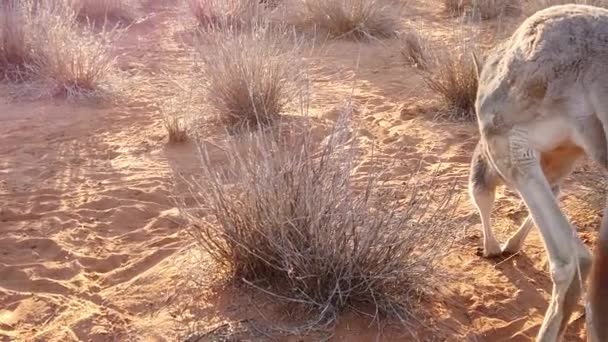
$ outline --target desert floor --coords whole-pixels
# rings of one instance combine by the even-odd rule
[[[244,288],[215,281],[222,274],[207,257],[196,252],[188,235],[180,230],[178,211],[174,204],[175,174],[196,172],[197,162],[192,144],[169,144],[159,113],[150,106],[155,94],[147,94],[128,106],[107,107],[71,104],[59,100],[18,101],[7,99],[0,104],[0,341],[170,341],[273,340],[266,327],[270,318],[258,309],[273,301]],[[441,160],[439,176],[447,181],[456,177],[463,197],[457,214],[467,222],[444,268],[454,276],[449,297],[427,304],[437,316],[444,334],[436,339],[451,341],[532,341],[537,333],[550,297],[551,286],[543,244],[534,230],[521,253],[507,259],[490,260],[477,256],[481,241],[480,219],[465,194],[469,163],[478,135],[475,123],[435,119],[432,109],[437,97],[428,91],[412,67],[404,65],[399,44],[388,41],[368,43],[329,41],[320,55],[309,57],[313,87],[312,113],[321,128],[333,121],[335,110],[354,89],[353,101],[359,106],[356,117],[364,137],[375,140],[384,156],[405,161],[426,157],[425,170],[430,171]],[[148,0],[144,6],[150,17],[132,27],[120,43],[120,64],[126,68],[140,68],[154,80],[164,66],[186,59],[184,36],[174,24],[179,14],[172,1]],[[507,22],[462,23],[444,13],[438,0],[412,1],[403,22],[427,34],[434,43],[457,45],[464,41],[490,42],[496,31],[517,23],[517,19]],[[582,164],[566,183],[561,201],[585,242],[592,247],[599,220],[598,174],[591,165]],[[342,317],[330,341],[412,340],[409,330],[393,325],[379,327],[352,313]],[[495,228],[501,241],[514,231],[527,215],[525,207],[511,191],[500,189],[493,215]],[[578,319],[583,311],[580,304],[565,335],[568,342],[585,340],[584,319]],[[406,167],[389,171],[395,179],[406,179]],[[315,335],[303,338],[283,335],[275,340],[316,340]]]

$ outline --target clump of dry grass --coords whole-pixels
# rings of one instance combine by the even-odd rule
[[[115,55],[110,43],[117,31],[104,31],[100,33],[93,32],[90,28],[76,30],[56,31],[50,30],[46,36],[46,44],[41,45],[32,65],[29,71],[40,81],[39,92],[52,97],[80,98],[103,97],[110,95],[108,91],[120,81],[115,78],[117,68]]]
[[[108,21],[128,23],[134,22],[137,18],[140,10],[140,4],[135,0],[69,0],[72,2],[72,6],[77,13],[78,17],[91,22],[104,23]]]
[[[21,95],[40,97],[44,96],[74,98],[105,97],[110,89],[118,83],[117,69],[111,43],[120,31],[116,29],[93,30],[90,25],[80,26],[76,20],[76,14],[71,7],[64,3],[40,2],[32,0],[9,0],[0,9],[4,13],[0,22],[0,69],[11,82],[19,85],[17,92]]]
[[[308,0],[303,3],[302,12],[297,20],[301,26],[317,28],[327,32],[331,36],[335,38],[369,39],[388,38],[396,37],[402,28],[401,6],[390,0]]]
[[[520,13],[520,5],[519,0],[443,0],[444,7],[449,14],[454,15],[458,15],[469,14],[473,16],[477,16],[483,20],[489,20],[508,14],[513,14],[515,15]]]
[[[278,118],[292,101],[302,95],[308,86],[306,72],[301,54],[303,45],[288,29],[282,26],[265,23],[257,23],[235,33],[236,28],[226,27],[205,31],[198,46],[199,74],[204,101],[212,113],[220,117],[225,124],[232,127],[244,125],[254,126],[260,124],[266,124]]]
[[[473,58],[474,48],[464,48],[459,51],[448,50],[447,48],[442,51],[436,53],[433,66],[422,72],[422,76],[425,83],[431,90],[439,95],[449,110],[452,118],[464,119],[471,120],[475,118],[475,104],[478,86],[478,77]]]
[[[190,12],[194,17],[201,28],[219,27],[230,26],[234,28],[248,26],[256,21],[262,13],[264,6],[259,0],[187,0]]]
[[[192,118],[188,116],[191,114],[190,109],[191,102],[187,101],[182,101],[181,97],[174,97],[163,102],[160,106],[160,112],[163,124],[168,134],[168,139],[170,143],[180,143],[189,140],[189,131],[191,130]]]
[[[433,54],[428,40],[415,30],[409,30],[401,36],[402,47],[401,50],[401,54],[404,58],[407,64],[411,65],[420,70],[427,70],[433,62]]]
[[[333,323],[338,314],[349,308],[373,308],[376,312],[405,320],[417,315],[416,298],[423,293],[430,293],[440,286],[437,262],[450,247],[454,230],[450,223],[455,203],[450,186],[441,187],[445,192],[440,193],[433,181],[421,188],[412,180],[406,185],[390,184],[390,177],[380,171],[388,168],[373,158],[367,164],[372,165],[370,173],[354,175],[361,151],[357,138],[350,129],[349,116],[342,114],[330,135],[319,145],[315,144],[310,126],[300,123],[298,132],[292,128],[270,132],[259,131],[243,136],[231,136],[220,149],[199,141],[203,175],[190,183],[191,206],[182,205],[182,213],[189,223],[189,230],[199,245],[217,261],[231,270],[233,278],[291,303],[302,305],[316,315],[311,326]],[[226,161],[224,169],[217,161],[219,157],[219,152]]]
[[[162,116],[164,126],[168,133],[168,139],[170,143],[179,143],[187,141],[189,139],[188,130],[188,124],[184,121],[186,120],[175,113],[163,113]]]

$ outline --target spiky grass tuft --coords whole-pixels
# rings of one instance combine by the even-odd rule
[[[286,27],[264,23],[256,23],[243,30],[228,26],[205,31],[198,46],[198,55],[200,75],[202,81],[202,93],[210,110],[222,119],[229,127],[242,126],[252,126],[269,123],[277,119],[292,102],[306,91],[308,83],[306,70],[301,54],[303,45]]]
[[[76,20],[77,14],[67,3],[40,2],[32,0],[8,0],[0,9],[3,12],[0,21],[0,70],[8,81],[13,84],[16,94],[37,97],[61,97],[71,99],[108,99],[117,93],[113,90],[121,84],[123,75],[118,70],[112,43],[120,33],[119,29],[94,28],[90,25],[80,26]]]
[[[419,295],[435,293],[441,277],[436,263],[450,248],[454,230],[448,222],[455,204],[449,185],[441,195],[432,184],[422,189],[412,181],[400,187],[390,183],[382,172],[386,167],[373,158],[369,164],[374,166],[370,174],[354,176],[360,150],[357,137],[350,128],[350,115],[342,115],[330,135],[319,145],[315,142],[309,126],[300,122],[296,129],[258,131],[242,136],[229,136],[221,149],[226,168],[217,163],[219,156],[215,144],[212,152],[207,143],[199,141],[203,174],[190,182],[189,202],[198,203],[193,206],[182,205],[181,211],[189,224],[189,230],[201,248],[221,264],[229,268],[234,280],[241,281],[285,301],[305,308],[315,315],[310,328],[332,324],[341,312],[350,308],[369,309],[405,321],[422,313],[416,303]]]
[[[323,30],[332,37],[361,40],[389,38],[396,38],[402,29],[401,6],[390,0],[309,0],[304,2],[301,15],[298,20],[299,26]]]

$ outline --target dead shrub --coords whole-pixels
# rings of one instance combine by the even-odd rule
[[[77,13],[78,17],[87,21],[99,23],[105,23],[106,21],[127,23],[131,23],[135,21],[139,15],[140,10],[140,4],[135,0],[70,0],[74,9]]]
[[[201,248],[221,264],[229,268],[233,278],[293,304],[302,305],[316,315],[310,327],[333,323],[339,313],[349,308],[370,309],[405,321],[420,314],[416,305],[419,295],[432,293],[440,286],[441,272],[436,268],[437,262],[449,248],[453,238],[454,228],[450,223],[455,203],[450,185],[442,186],[442,193],[432,180],[423,187],[412,180],[401,185],[390,183],[390,177],[380,172],[388,168],[374,158],[365,163],[371,166],[369,173],[354,175],[360,150],[357,138],[350,129],[349,116],[343,114],[330,134],[320,145],[314,142],[310,126],[301,123],[297,131],[293,128],[269,132],[259,131],[245,135],[229,136],[222,148],[199,141],[202,176],[190,182],[190,207],[182,204],[181,211],[189,223],[189,231]]]
[[[194,17],[201,28],[221,27],[230,26],[234,29],[243,26],[248,26],[257,20],[264,9],[264,7],[259,0],[187,0],[190,12]]]
[[[402,28],[401,7],[396,2],[389,0],[306,0],[303,4],[302,12],[298,20],[300,26],[317,28],[327,32],[331,36],[335,38],[372,39],[397,37]]]
[[[42,97],[88,98],[95,97],[105,97],[113,87],[119,83],[113,51],[111,43],[120,32],[116,29],[95,30],[89,25],[81,26],[76,21],[76,14],[71,7],[64,3],[43,2],[31,0],[11,0],[0,8],[8,14],[3,17],[1,32],[2,38],[0,50],[0,64],[3,70],[19,77],[10,77],[8,79],[19,86],[14,90],[19,95]]]
[[[409,30],[401,36],[402,47],[401,50],[401,54],[404,58],[407,64],[411,65],[420,70],[427,70],[432,63],[433,55],[428,40],[415,30]]]
[[[252,126],[269,123],[277,118],[295,98],[299,98],[308,86],[305,67],[301,56],[302,44],[287,28],[279,25],[270,25],[266,23],[257,23],[244,30],[237,30],[232,27],[208,30],[204,32],[198,46],[199,71],[204,102],[213,113],[221,118],[227,126]]]
[[[440,96],[448,109],[452,118],[471,120],[475,118],[475,104],[478,86],[478,79],[473,58],[474,48],[467,47],[456,51],[445,48],[436,54],[433,66],[427,70],[422,72],[422,76],[425,83],[431,90]]]

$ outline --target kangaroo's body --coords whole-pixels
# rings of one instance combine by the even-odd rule
[[[538,335],[538,341],[556,341],[561,339],[581,292],[580,279],[585,280],[591,268],[592,256],[560,209],[556,198],[561,181],[571,173],[577,161],[586,155],[603,168],[608,170],[608,141],[606,135],[608,124],[608,10],[587,5],[560,5],[541,10],[525,20],[509,39],[495,48],[487,58],[480,73],[476,109],[481,138],[472,158],[470,178],[470,194],[481,216],[484,235],[484,255],[489,257],[504,253],[515,253],[520,249],[530,229],[536,224],[541,234],[550,262],[551,276],[554,284],[551,302]],[[528,207],[530,215],[515,234],[501,247],[491,231],[490,215],[496,186],[504,184],[517,191]],[[592,312],[605,312],[608,300],[596,286],[601,283],[608,286],[596,261],[591,292]],[[588,319],[589,341],[608,341],[608,317],[592,314]],[[596,252],[596,260],[604,260],[608,267],[608,248],[604,254]],[[608,227],[604,235],[608,241]]]

